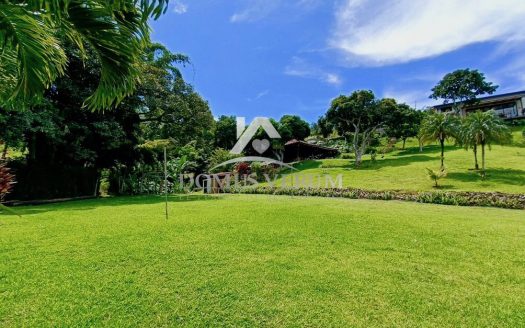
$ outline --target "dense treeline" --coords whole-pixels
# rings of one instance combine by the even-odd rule
[[[149,37],[148,19],[157,19],[167,8],[168,1],[128,0],[116,1],[94,0],[82,2],[68,1],[4,1],[0,9],[0,77],[3,87],[0,91],[0,186],[0,201],[16,185],[12,198],[23,199],[66,197],[96,194],[101,188],[114,193],[158,192],[163,185],[160,178],[163,165],[164,149],[167,153],[171,189],[177,187],[173,177],[181,173],[199,174],[232,157],[229,151],[237,141],[236,120],[234,116],[222,116],[215,120],[208,103],[184,79],[179,68],[190,63],[188,56],[171,52],[161,44],[152,43]],[[424,142],[435,141],[441,145],[441,173],[431,172],[436,182],[445,170],[444,153],[445,140],[452,140],[474,153],[475,169],[479,169],[478,150],[481,154],[481,173],[485,173],[485,151],[491,144],[508,142],[510,135],[505,125],[492,112],[478,113],[460,121],[458,114],[468,105],[474,104],[478,95],[494,93],[498,86],[486,81],[483,73],[467,69],[449,73],[433,89],[430,97],[452,103],[454,112],[449,115],[416,110],[393,99],[378,99],[371,91],[361,90],[334,98],[326,112],[313,126],[297,115],[286,115],[270,121],[282,138],[271,140],[271,146],[264,155],[282,160],[286,142],[296,139],[331,146],[343,147],[346,152],[353,152],[354,166],[359,167],[366,153],[374,158],[381,140],[391,147],[401,139],[403,149],[408,138],[417,137],[421,148]],[[259,155],[250,146],[244,150],[244,155]],[[4,161],[14,149],[17,153],[6,166]],[[261,128],[254,136],[258,139],[267,138]]]
[[[137,193],[137,181],[151,179],[158,189],[163,149],[167,147],[172,173],[188,172],[198,174],[207,170],[215,153],[226,154],[236,141],[236,125],[234,117],[222,117],[216,122],[213,117],[208,103],[184,79],[178,67],[189,63],[189,58],[180,54],[174,54],[159,44],[150,44],[143,49],[139,68],[141,77],[132,94],[122,99],[118,107],[103,111],[92,111],[84,106],[84,100],[97,90],[101,74],[101,64],[95,53],[88,45],[82,53],[73,45],[66,43],[63,48],[68,58],[68,65],[64,75],[57,78],[39,101],[24,109],[4,108],[0,111],[0,139],[2,143],[2,158],[6,157],[9,150],[15,149],[24,154],[10,163],[18,177],[19,184],[10,197],[18,199],[69,197],[96,193],[102,176],[110,183],[109,191],[119,193]],[[292,139],[305,139],[310,133],[310,126],[298,116],[286,115],[274,123],[283,137],[281,144],[274,147],[282,150],[282,143]],[[183,165],[175,164],[183,159]]]

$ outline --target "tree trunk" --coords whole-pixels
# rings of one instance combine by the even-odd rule
[[[479,170],[479,167],[477,153],[477,144],[474,144],[473,149],[475,160],[475,170]]]
[[[441,170],[444,170],[445,169],[444,164],[444,147],[445,149],[444,141],[445,141],[444,139],[440,139],[441,151]]]
[[[354,125],[355,130],[354,133],[353,140],[353,144],[355,159],[355,167],[359,167],[361,163],[362,159],[362,154],[360,150],[359,143],[359,134],[360,130],[358,125]]]
[[[7,143],[4,143],[4,147],[2,153],[1,159],[4,160],[8,157],[7,156],[8,147]]]
[[[355,152],[355,167],[359,167],[362,161],[362,155],[363,155],[360,150],[361,149],[356,149]]]
[[[485,167],[485,143],[483,142],[481,143],[482,151],[482,177],[484,178],[486,176]]]
[[[403,138],[402,150],[405,150],[406,138]]]

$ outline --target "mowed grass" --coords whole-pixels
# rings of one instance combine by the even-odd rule
[[[316,326],[320,327],[337,326],[521,326],[525,321],[525,211],[485,208],[471,208],[395,202],[257,195],[225,195],[212,198],[170,198],[170,219],[165,221],[162,197],[117,198],[18,208],[23,218],[0,215],[0,326],[247,326]]]
[[[343,180],[343,185],[347,187],[380,190],[407,190],[420,191],[433,190],[433,183],[427,178],[426,167],[437,171],[440,167],[440,148],[436,145],[425,146],[423,152],[419,152],[417,142],[412,141],[408,142],[405,150],[399,149],[381,156],[379,153],[373,162],[367,154],[361,167],[356,170],[351,159],[331,159],[303,161],[295,166],[303,174],[310,174],[322,176],[329,175],[333,178],[341,173]],[[440,181],[441,190],[474,191],[518,193],[525,193],[525,148],[518,143],[518,134],[515,133],[516,144],[505,146],[493,145],[491,151],[487,149],[486,156],[487,177],[483,180],[478,171],[473,170],[474,166],[474,157],[472,151],[467,151],[451,144],[447,145],[445,155],[445,164],[448,175]],[[290,186],[295,178],[289,177],[284,183]],[[278,180],[276,185],[280,187],[284,181]],[[481,151],[478,158],[481,167]],[[321,177],[321,185],[324,186],[324,179]]]

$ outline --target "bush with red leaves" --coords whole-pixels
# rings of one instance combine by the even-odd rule
[[[242,175],[246,175],[250,174],[251,169],[249,164],[245,162],[240,162],[235,166],[234,171],[237,173],[242,176]]]
[[[13,186],[15,183],[15,179],[14,174],[10,173],[10,169],[6,166],[6,163],[2,162],[0,162],[0,202],[4,200],[5,196],[12,190]]]

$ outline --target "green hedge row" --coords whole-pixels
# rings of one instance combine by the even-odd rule
[[[521,194],[511,194],[492,192],[459,192],[441,191],[419,192],[389,190],[381,191],[377,191],[349,188],[282,188],[262,186],[253,187],[235,188],[230,189],[230,193],[257,194],[286,195],[295,196],[339,197],[339,198],[362,199],[385,200],[395,200],[461,206],[475,206],[496,207],[514,209],[525,209],[525,195]]]

